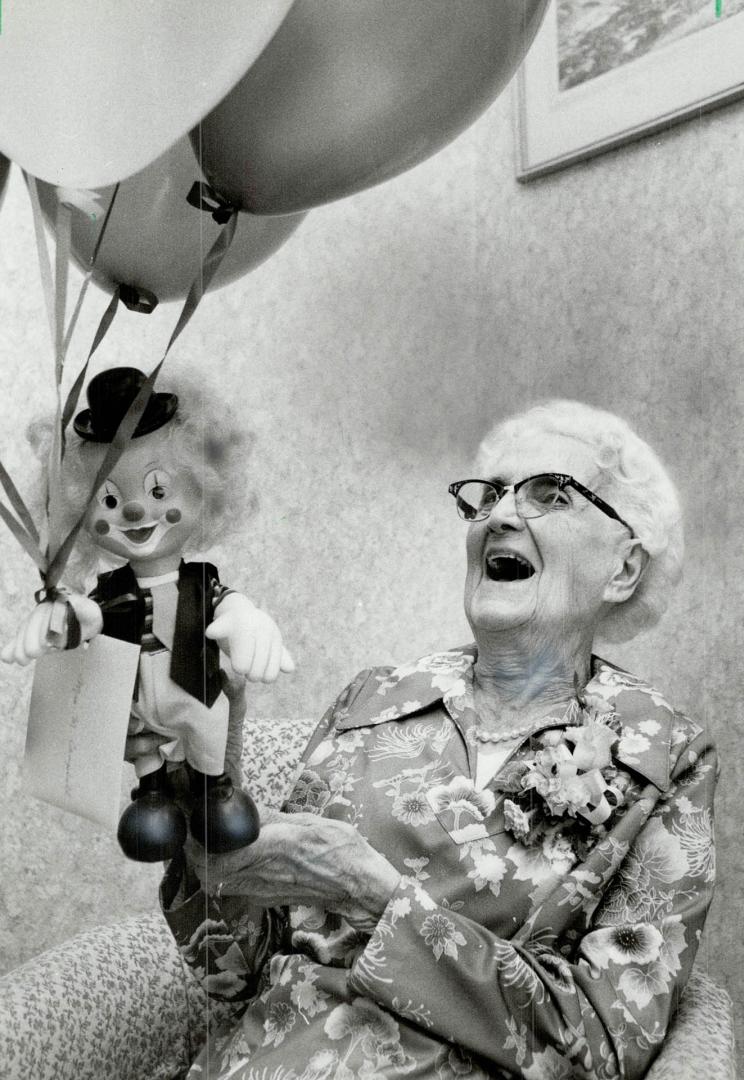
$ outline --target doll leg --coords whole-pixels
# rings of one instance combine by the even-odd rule
[[[172,736],[180,757],[185,756],[189,769],[192,804],[190,827],[193,837],[210,851],[223,853],[246,846],[257,838],[259,830],[259,817],[253,800],[238,787],[234,787],[225,769],[225,756],[229,723],[229,700],[221,693],[210,709],[167,678],[158,677],[155,686],[158,719],[150,721],[151,726]],[[151,658],[157,662],[159,653]]]
[[[173,857],[181,850],[186,838],[186,820],[183,812],[173,799],[173,792],[167,777],[167,767],[163,758],[168,755],[157,751],[139,758],[135,766],[139,784],[131,793],[132,803],[125,810],[120,819],[117,835],[121,849],[127,857],[136,861],[149,862],[163,861]],[[147,721],[153,707],[151,670],[140,661],[140,682],[137,702],[133,703],[129,734],[150,733],[154,730]]]
[[[228,730],[229,702],[225,694],[221,694],[210,709],[192,699],[189,708],[181,713],[180,722],[189,770],[193,809],[189,823],[192,836],[210,851],[221,853],[239,849],[251,843],[257,838],[259,830],[259,817],[255,805],[249,795],[233,785],[231,778],[225,770],[225,756]],[[186,712],[190,715],[187,729]]]

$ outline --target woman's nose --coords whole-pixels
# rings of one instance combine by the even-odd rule
[[[520,529],[524,527],[524,521],[517,511],[516,500],[514,492],[508,490],[492,508],[487,519],[488,528],[494,531],[502,529]]]
[[[145,511],[143,506],[136,502],[129,502],[124,505],[122,509],[122,515],[127,522],[136,522],[141,520],[145,515]]]

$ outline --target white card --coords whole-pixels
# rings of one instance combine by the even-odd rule
[[[25,789],[37,798],[89,819],[109,829],[115,828],[118,820],[123,757],[140,650],[138,645],[99,635],[86,647],[48,653],[36,662],[31,698],[24,764]]]

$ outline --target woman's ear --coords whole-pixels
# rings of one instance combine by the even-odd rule
[[[627,539],[618,554],[618,563],[614,574],[605,587],[604,600],[609,603],[623,603],[631,597],[638,585],[645,571],[649,561],[649,555],[638,539]]]

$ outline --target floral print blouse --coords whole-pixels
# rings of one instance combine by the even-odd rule
[[[188,1076],[248,1080],[523,1077],[527,1080],[642,1078],[658,1050],[694,960],[714,884],[712,803],[717,771],[714,749],[699,726],[675,710],[651,686],[597,658],[581,704],[554,718],[523,741],[482,791],[474,786],[476,751],[471,671],[477,651],[471,646],[423,658],[412,665],[361,672],[328,711],[306,750],[303,769],[284,810],[309,811],[352,823],[404,876],[380,920],[365,932],[333,913],[305,905],[264,912],[244,897],[207,897],[178,862],[172,862],[161,889],[164,911],[183,955],[213,999],[234,1004],[233,1019],[212,1038]],[[558,766],[540,772],[536,764],[571,759],[569,736],[588,723],[591,739],[580,732],[587,776],[599,776],[609,800],[592,818],[578,795],[546,799]],[[536,811],[525,810],[524,792],[532,787]]]

